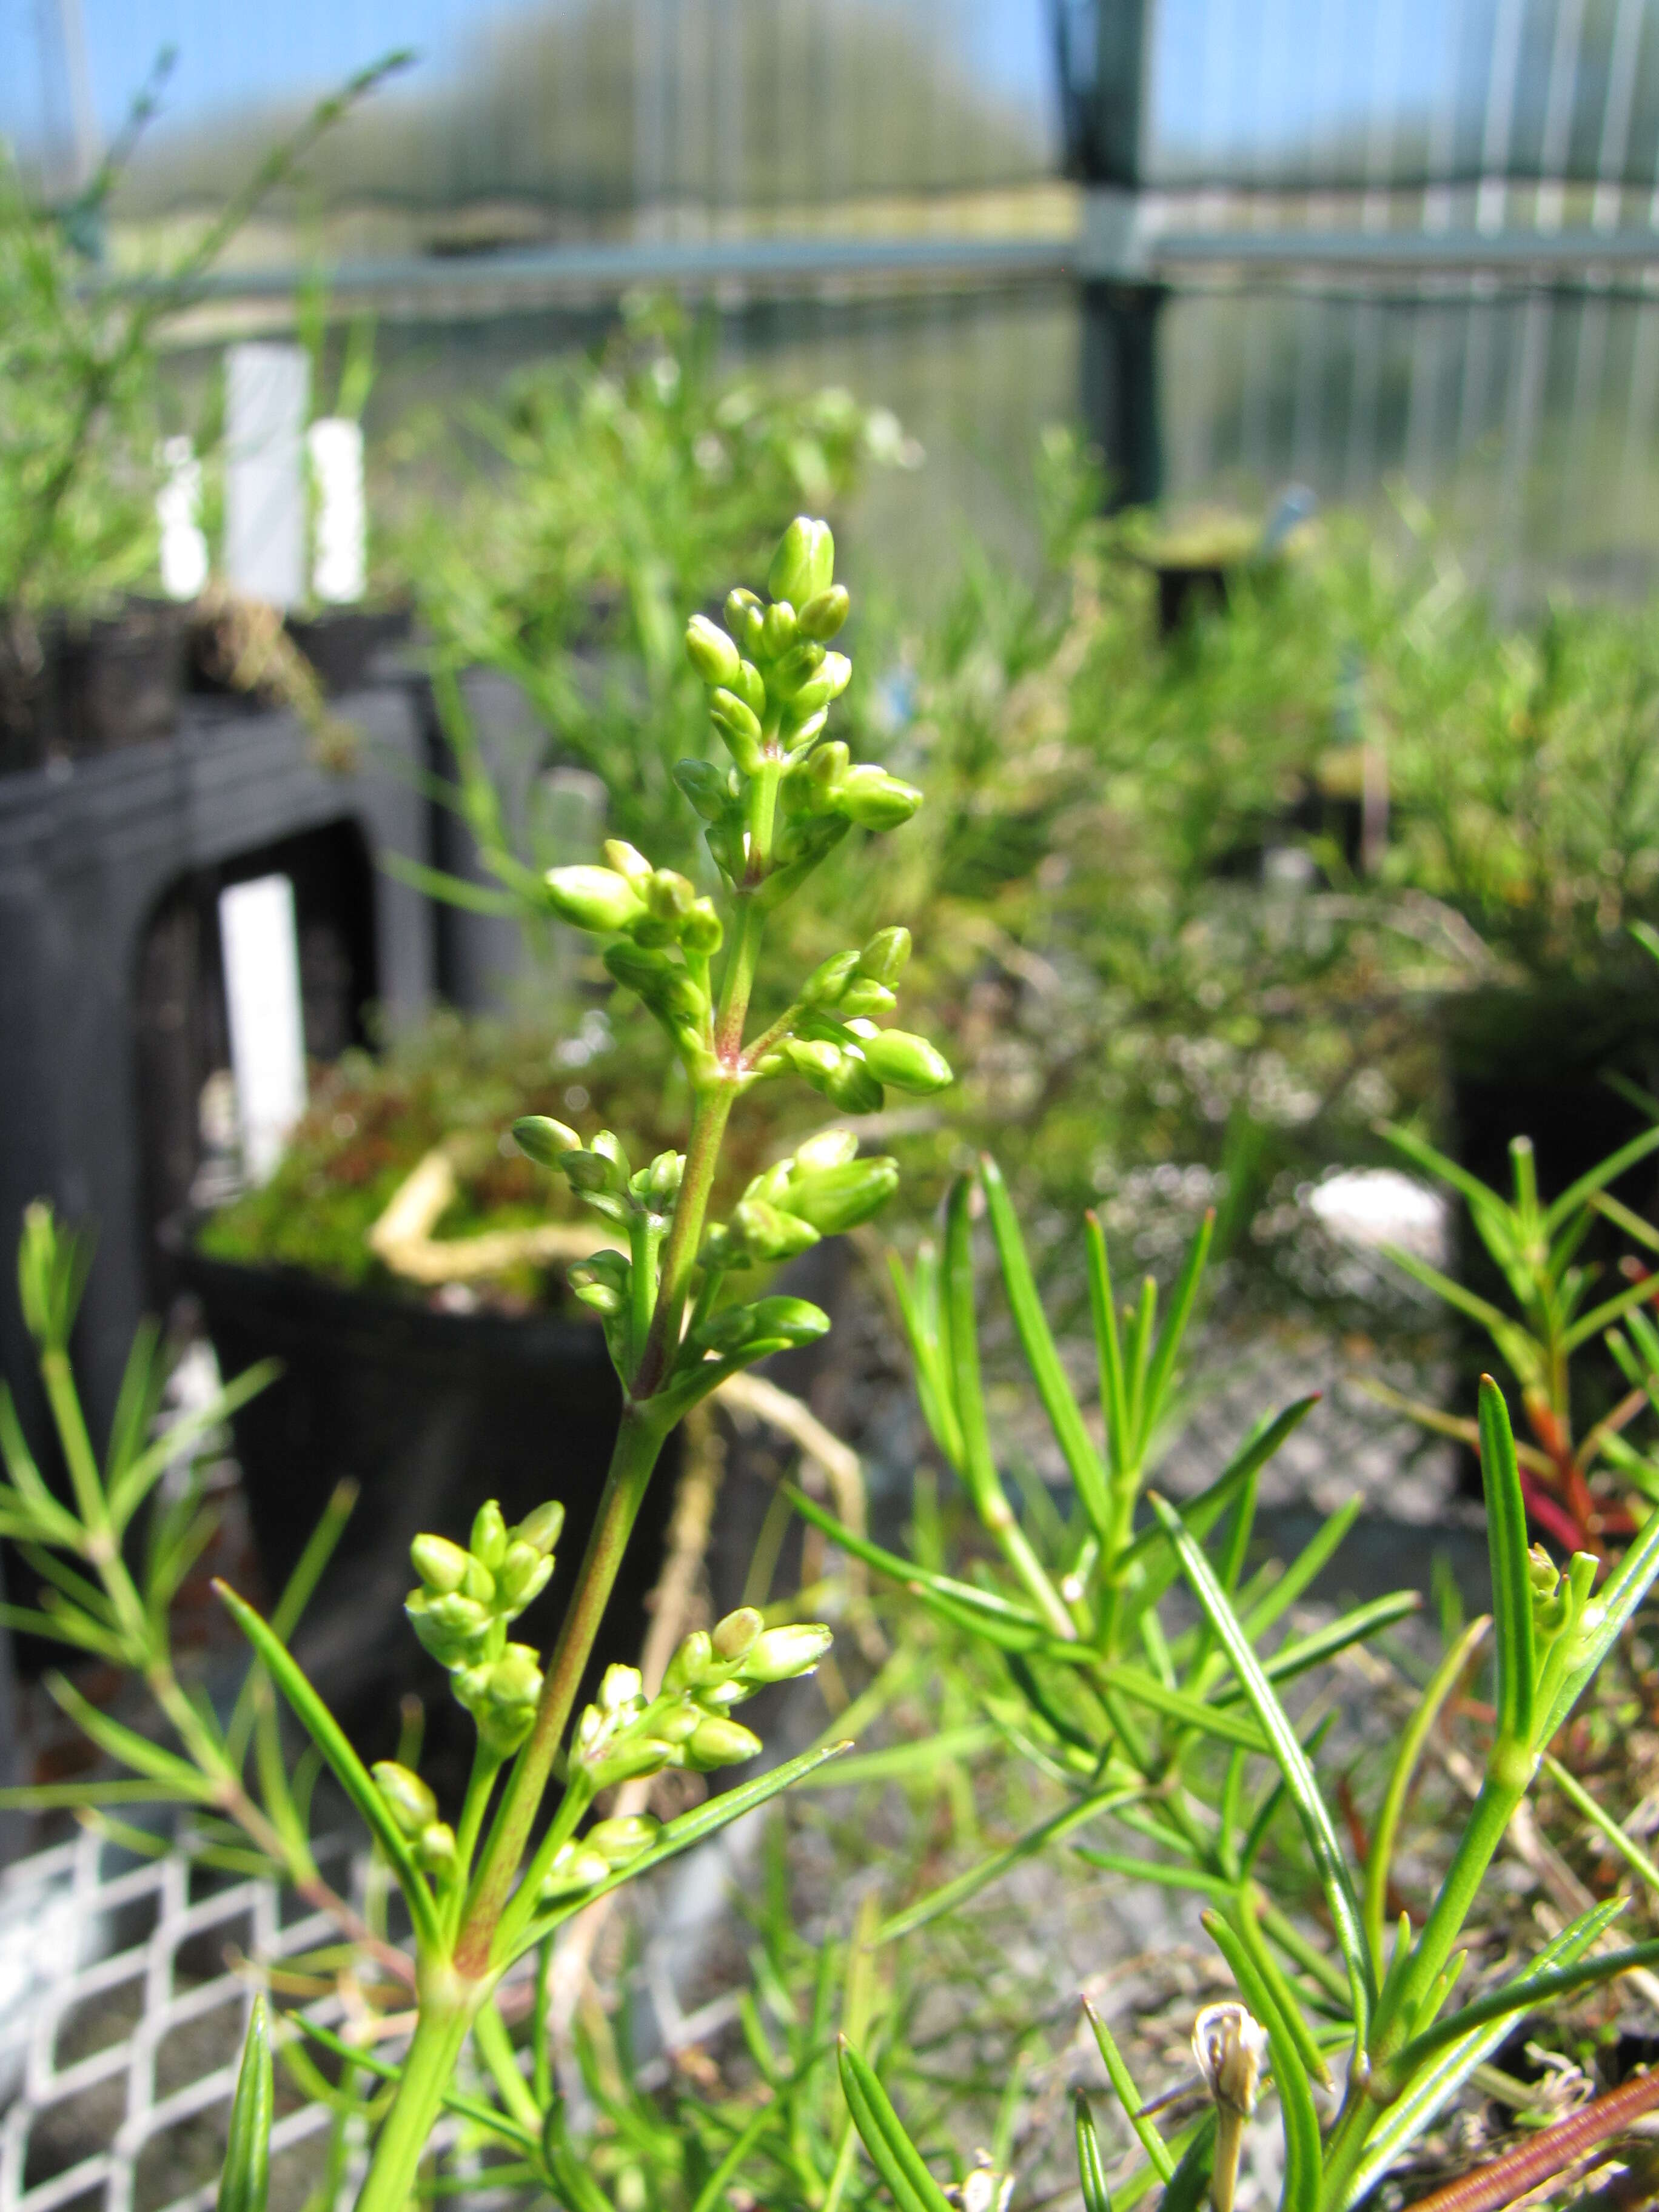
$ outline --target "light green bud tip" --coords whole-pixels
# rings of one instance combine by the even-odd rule
[[[901,927],[891,927],[878,933],[869,939],[858,957],[858,973],[889,988],[895,985],[911,956],[912,942],[909,931]]]
[[[648,1815],[616,1817],[596,1823],[581,1839],[581,1849],[598,1854],[612,1870],[629,1863],[651,1847],[657,1838],[660,1825]]]
[[[955,1080],[951,1068],[942,1054],[925,1039],[901,1030],[879,1030],[860,1041],[866,1065],[879,1082],[915,1095],[928,1095],[949,1086]]]
[[[601,847],[602,857],[607,867],[623,877],[627,881],[641,890],[653,872],[652,864],[632,845],[622,839],[607,839]]]
[[[829,525],[801,515],[792,521],[783,535],[769,568],[767,581],[768,592],[773,599],[788,601],[794,608],[803,608],[818,596],[828,592],[833,583],[834,540]]]
[[[514,1540],[526,1543],[543,1554],[552,1552],[562,1531],[565,1517],[565,1509],[560,1501],[549,1501],[538,1506],[519,1524],[513,1533]]]
[[[371,1771],[379,1793],[386,1804],[398,1829],[405,1837],[413,1838],[436,1819],[437,1805],[434,1793],[421,1778],[405,1766],[395,1761],[385,1760],[375,1763]]]
[[[740,1764],[757,1755],[763,1748],[760,1740],[750,1730],[730,1717],[712,1716],[701,1721],[683,1749],[686,1764],[696,1771],[708,1771],[721,1766]]]
[[[437,1595],[447,1595],[461,1589],[471,1562],[465,1549],[437,1534],[418,1534],[410,1545],[410,1562],[425,1588]]]
[[[624,930],[644,915],[644,902],[627,878],[612,869],[587,864],[552,869],[544,878],[550,903],[558,916],[573,926],[596,933],[612,933]]]
[[[741,658],[737,646],[724,631],[702,614],[692,617],[684,635],[688,657],[699,677],[707,685],[732,687],[738,678]]]
[[[725,1616],[715,1626],[711,1639],[714,1651],[721,1661],[727,1662],[742,1658],[753,1646],[763,1632],[763,1620],[760,1613],[752,1607],[744,1607]]]
[[[473,1558],[493,1573],[504,1557],[507,1543],[506,1524],[498,1503],[493,1499],[485,1502],[477,1510],[471,1530],[469,1548]]]
[[[522,1116],[513,1123],[512,1135],[520,1150],[538,1165],[556,1169],[563,1155],[580,1150],[580,1139],[577,1133],[549,1116]]]
[[[829,1628],[822,1624],[799,1624],[770,1630],[762,1635],[744,1661],[743,1672],[745,1680],[757,1685],[769,1684],[812,1673],[830,1648],[834,1638]]]

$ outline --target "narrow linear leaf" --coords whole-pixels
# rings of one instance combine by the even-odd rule
[[[1553,1740],[1643,1601],[1659,1571],[1659,1512],[1651,1513],[1601,1595],[1601,1622],[1584,1640],[1580,1665],[1565,1678],[1535,1741],[1543,1744]]]
[[[1507,2021],[1546,2002],[1614,1978],[1634,1969],[1659,1964],[1659,1941],[1650,1941],[1572,1964],[1534,1972],[1476,2000],[1410,2039],[1389,2064],[1392,2075],[1407,2083],[1417,2069],[1474,2030],[1497,2021]]]
[[[333,2055],[386,2082],[395,2083],[402,2080],[401,2066],[366,2047],[354,2045],[297,2011],[285,2015],[286,2021]],[[496,2107],[450,2087],[443,2094],[444,2107],[520,2150],[533,2153],[537,2146],[531,2134]]]
[[[1546,1208],[1542,1223],[1547,1235],[1553,1235],[1565,1221],[1607,1185],[1620,1179],[1628,1170],[1659,1147],[1659,1125],[1630,1140],[1571,1184]]]
[[[217,2212],[265,2212],[269,2191],[270,2141],[274,2106],[274,2085],[267,2000],[263,1992],[257,1995],[252,2007],[230,2116],[227,2150],[216,2200]]]
[[[1298,2045],[1274,1994],[1258,1968],[1243,1938],[1220,1914],[1212,1911],[1202,1916],[1206,1928],[1228,1962],[1249,2010],[1267,2032],[1281,2112],[1285,2153],[1285,2179],[1281,2202],[1283,2212],[1316,2212],[1320,2177],[1320,2140],[1318,2122]]]
[[[1130,2124],[1159,2179],[1169,2185],[1176,2172],[1176,2162],[1153,2121],[1143,2111],[1145,2101],[1103,2019],[1085,1997],[1082,2003],[1109,2080]]]
[[[268,1624],[223,1582],[216,1579],[213,1587],[248,1641],[382,1849],[405,1897],[417,1936],[423,1944],[439,1945],[442,1936],[433,1897],[388,1807],[326,1705]]]
[[[1011,1312],[1024,1356],[1054,1434],[1072,1474],[1079,1498],[1097,1534],[1106,1534],[1109,1513],[1106,1473],[1084,1423],[1082,1414],[1061,1363],[1040,1300],[1016,1214],[999,1166],[988,1154],[981,1157],[980,1180]]]
[[[1324,1889],[1352,1990],[1357,2039],[1363,2042],[1375,1993],[1358,1904],[1333,1823],[1304,1751],[1200,1545],[1165,1500],[1152,1492],[1148,1500],[1170,1535],[1195,1597],[1210,1620],[1267,1736],[1296,1807]]]
[[[1144,1426],[1149,1435],[1157,1428],[1173,1377],[1176,1364],[1196,1301],[1214,1229],[1215,1215],[1212,1207],[1206,1213],[1189,1245],[1156,1342],[1146,1377],[1143,1408]]]
[[[1471,1621],[1445,1654],[1419,1701],[1403,1734],[1373,1830],[1365,1873],[1364,1917],[1376,1972],[1382,1972],[1388,1887],[1398,1828],[1423,1749],[1448,1697],[1464,1674],[1491,1626],[1490,1616],[1482,1615]]]
[[[791,1484],[780,1486],[796,1510],[839,1547],[899,1583],[948,1600],[964,1615],[983,1615],[987,1624],[997,1623],[1040,1637],[1046,1633],[1043,1624],[1030,1608],[975,1585],[934,1572],[885,1549],[848,1529],[826,1509]]]
[[[873,2069],[844,2038],[840,2042],[839,2065],[843,2090],[852,2118],[873,2164],[905,2212],[951,2212],[950,2203],[904,2129]]]
[[[1079,2189],[1083,2198],[1084,2212],[1114,2212],[1096,2128],[1086,2096],[1079,2090],[1074,2094],[1074,2118]]]
[[[1288,1640],[1263,1665],[1267,1680],[1277,1685],[1310,1671],[1346,1649],[1422,1610],[1421,1593],[1407,1589],[1368,1602],[1304,1637]],[[1243,1694],[1238,1685],[1231,1682],[1215,1692],[1215,1703],[1224,1705]]]
[[[1495,1632],[1498,1735],[1499,1741],[1530,1749],[1533,1739],[1535,1678],[1532,1589],[1525,1510],[1507,1407],[1502,1391],[1490,1376],[1482,1376],[1480,1386],[1480,1462],[1486,1500]]]

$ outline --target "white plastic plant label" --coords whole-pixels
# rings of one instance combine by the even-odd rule
[[[313,422],[306,436],[315,499],[315,531],[312,584],[314,598],[326,604],[351,604],[362,599],[366,587],[366,514],[362,427],[356,420],[327,416]]]
[[[226,358],[225,574],[233,592],[285,610],[298,604],[305,594],[306,506],[303,467],[303,436],[309,396],[310,363],[303,347],[251,341],[229,347]]]
[[[163,592],[171,599],[185,602],[197,597],[207,583],[210,564],[209,548],[200,522],[203,482],[202,467],[189,435],[177,435],[162,441],[159,457],[164,474],[155,503],[161,532],[160,562]]]
[[[303,1024],[293,884],[285,875],[275,874],[236,884],[222,892],[219,901],[220,934],[244,1172],[255,1185],[268,1180],[281,1156],[287,1135],[305,1109],[307,1099]]]

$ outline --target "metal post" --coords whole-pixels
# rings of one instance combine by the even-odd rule
[[[1158,324],[1165,289],[1137,274],[1138,206],[1141,187],[1152,0],[1051,0],[1068,172],[1091,187],[1081,287],[1082,332],[1080,391],[1082,414],[1107,464],[1109,505],[1148,504],[1160,495],[1163,471],[1158,403]]]

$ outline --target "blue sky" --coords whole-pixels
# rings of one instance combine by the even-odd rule
[[[168,115],[182,121],[284,93],[304,94],[328,87],[395,46],[414,46],[422,60],[407,82],[412,91],[464,66],[484,28],[511,16],[514,9],[484,0],[283,0],[258,11],[227,5],[227,0],[81,0],[94,100],[105,133],[116,129],[160,48],[171,43],[179,54],[166,99]],[[969,65],[1000,84],[1011,97],[1044,108],[1050,96],[1046,0],[887,0],[896,13],[914,15],[923,31],[963,36]],[[44,108],[54,131],[65,127],[66,104],[58,26],[64,0],[0,0],[0,127],[27,137]]]

